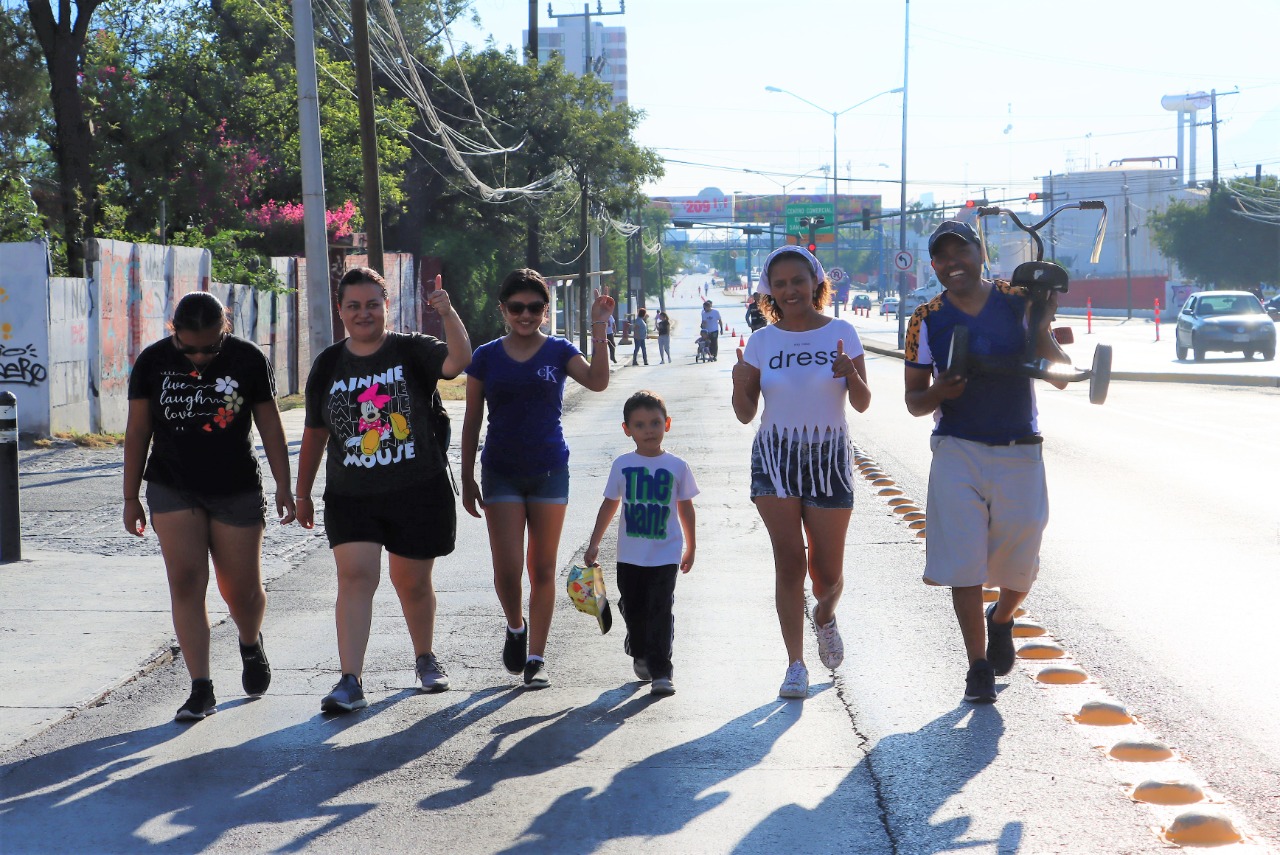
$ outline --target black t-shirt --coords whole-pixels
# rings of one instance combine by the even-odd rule
[[[148,400],[153,431],[151,452],[143,478],[180,490],[216,495],[227,495],[262,488],[261,470],[250,436],[252,406],[276,398],[275,377],[268,360],[255,344],[227,334],[220,352],[200,371],[178,350],[171,337],[155,342],[140,353],[129,377],[128,398]]]
[[[657,334],[660,336],[670,334],[670,321],[661,318],[657,320],[656,326]]]
[[[431,417],[431,399],[448,353],[446,343],[430,336],[389,332],[380,350],[368,356],[356,356],[347,349],[345,339],[322,352],[314,365],[333,364],[330,373],[313,368],[306,387],[306,426],[329,431],[326,495],[366,496],[419,485],[444,470],[443,457],[437,447]]]

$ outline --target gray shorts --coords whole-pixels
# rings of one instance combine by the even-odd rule
[[[1047,488],[1041,445],[992,446],[948,436],[932,436],[930,445],[933,451],[928,490],[925,583],[954,587],[986,585],[1028,592],[1038,575],[1040,546],[1049,515]]]
[[[203,510],[211,520],[235,527],[265,527],[266,501],[261,488],[227,495],[212,495],[182,490],[155,482],[147,482],[146,500],[151,515],[182,511]]]

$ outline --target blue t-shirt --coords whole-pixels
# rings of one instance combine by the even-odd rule
[[[975,318],[953,307],[945,292],[916,309],[907,326],[904,353],[907,366],[931,369],[935,378],[946,372],[952,332],[958,324],[968,327],[970,335],[970,352],[977,355],[1016,356],[1025,352],[1027,297],[1022,289],[1013,287],[1002,281],[996,281],[983,308]],[[1005,443],[1037,432],[1037,414],[1032,380],[1024,377],[983,373],[970,376],[963,394],[957,398],[944,401],[934,413],[936,434],[983,442]]]
[[[549,337],[535,354],[524,362],[517,362],[507,354],[500,338],[475,349],[467,374],[484,384],[488,428],[481,456],[482,465],[509,476],[527,476],[551,471],[567,465],[569,454],[561,424],[563,395],[568,363],[582,352],[564,338]]]

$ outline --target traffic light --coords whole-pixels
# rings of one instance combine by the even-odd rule
[[[816,253],[816,231],[820,223],[824,222],[824,217],[819,217],[814,220],[810,220],[808,227],[809,231],[807,248],[810,253]]]
[[[867,231],[871,230],[871,210],[868,206],[861,209],[861,226],[863,231]]]
[[[811,254],[816,253],[817,247],[815,243],[811,241],[807,244],[807,249]]]
[[[1028,201],[1035,202],[1047,202],[1052,200],[1054,194],[1039,192],[1032,192],[1028,194]]]
[[[689,229],[694,227],[692,221],[686,220],[674,220],[672,223],[673,228],[684,229]]]
[[[983,198],[984,199],[968,199],[964,204],[965,209],[973,209],[981,206],[985,206],[989,203],[987,199]]]

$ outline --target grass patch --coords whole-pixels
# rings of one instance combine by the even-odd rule
[[[54,445],[54,441],[70,442],[79,447],[93,449],[102,449],[118,447],[124,443],[124,433],[83,433],[71,431],[53,433],[52,439],[35,440],[36,447],[46,448]]]
[[[450,380],[441,379],[437,385],[440,395],[443,400],[465,400],[466,394],[466,385],[467,375],[463,374],[458,377]]]
[[[305,406],[305,395],[301,393],[289,395],[277,399],[277,405],[280,412],[284,412],[293,409]]]

